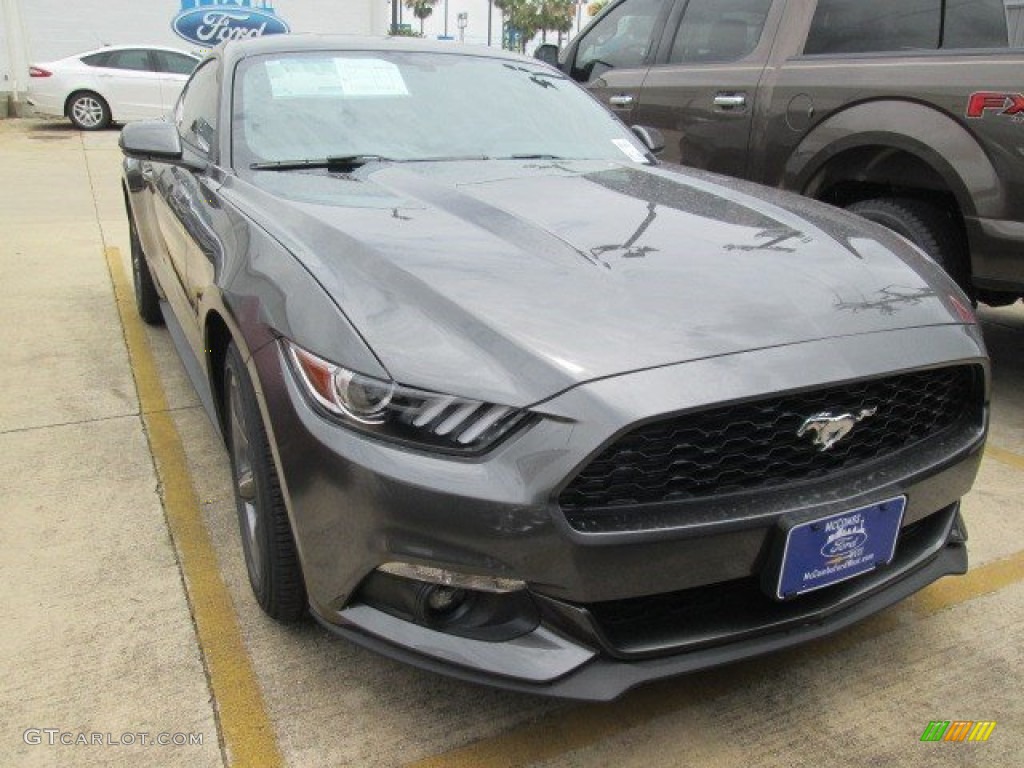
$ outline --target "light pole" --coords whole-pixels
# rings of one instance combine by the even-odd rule
[[[448,0],[444,0],[444,37],[448,38],[449,29],[448,26]]]
[[[488,0],[487,23],[487,44],[489,48],[492,44],[492,22],[493,0]]]

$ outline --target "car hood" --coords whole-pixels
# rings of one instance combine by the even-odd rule
[[[224,190],[289,248],[334,299],[394,379],[411,385],[515,405],[531,404],[585,381],[643,369],[764,348],[907,327],[960,322],[947,305],[955,289],[934,265],[901,238],[823,205],[752,185],[656,166],[536,160],[385,164],[372,163],[349,175],[318,172],[255,173],[248,182],[230,176]],[[317,340],[299,339],[313,349]]]

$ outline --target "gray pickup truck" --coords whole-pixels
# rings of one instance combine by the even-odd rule
[[[1003,0],[614,0],[562,51],[543,45],[536,54],[585,84],[625,122],[659,128],[667,143],[662,159],[795,191],[851,210],[894,229],[926,250],[974,297],[992,305],[1010,303],[1024,295],[1024,49],[1009,49]]]

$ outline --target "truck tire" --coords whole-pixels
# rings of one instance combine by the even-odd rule
[[[968,295],[972,293],[969,279],[968,254],[964,238],[952,217],[937,206],[924,201],[908,198],[878,198],[861,201],[848,206],[847,210],[889,228],[912,242],[926,252]]]

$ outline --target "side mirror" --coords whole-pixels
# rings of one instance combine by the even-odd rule
[[[162,120],[148,120],[126,124],[123,128],[119,140],[119,145],[123,153],[127,157],[139,160],[169,163],[182,166],[191,170],[201,171],[206,169],[207,163],[192,152],[185,156],[177,129],[174,125]]]
[[[559,47],[551,43],[546,43],[538,46],[534,53],[534,58],[552,66],[558,68]]]
[[[171,162],[180,161],[183,155],[180,139],[176,127],[164,121],[142,121],[126,124],[120,133],[119,146],[126,156],[137,159]]]
[[[637,136],[653,155],[657,155],[665,149],[665,141],[661,132],[656,128],[649,126],[635,125],[631,127],[632,132]]]

